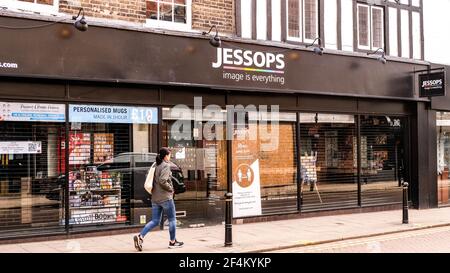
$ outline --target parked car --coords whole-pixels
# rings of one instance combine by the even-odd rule
[[[112,159],[99,165],[89,165],[85,167],[88,169],[104,172],[113,172],[120,173],[123,180],[122,183],[122,195],[129,195],[133,203],[142,203],[148,206],[151,202],[151,195],[147,193],[144,187],[144,183],[149,169],[156,160],[156,153],[120,153]],[[60,195],[61,189],[65,182],[65,175],[63,174],[58,177],[56,184],[55,182],[52,190],[47,195],[47,199],[58,200]],[[183,183],[184,179],[182,170],[179,166],[172,162],[171,163],[171,169],[174,183]]]

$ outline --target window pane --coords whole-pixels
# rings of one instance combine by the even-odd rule
[[[197,121],[198,129],[193,129],[195,124],[193,110],[188,110],[182,114],[182,121],[180,112],[173,109],[163,109],[163,122],[162,131],[164,136],[163,141],[163,146],[169,147],[172,153],[171,161],[178,165],[182,172],[183,179],[187,189],[185,193],[175,196],[175,201],[177,212],[186,214],[184,216],[176,219],[184,226],[189,226],[189,224],[218,224],[223,221],[224,209],[224,201],[220,199],[225,195],[227,187],[227,142],[224,137],[226,132],[225,121],[216,115],[214,119],[204,118],[208,116],[206,109],[203,113],[203,122]],[[202,135],[197,134],[201,131]]]
[[[437,148],[438,180],[438,201],[439,205],[448,205],[449,201],[450,179],[450,112],[437,112]]]
[[[383,26],[383,11],[380,9],[372,9],[372,23],[373,43],[372,43],[374,48],[383,48],[383,37],[384,33]]]
[[[305,39],[313,39],[317,38],[317,9],[318,11],[317,5],[317,1],[315,0],[304,0],[305,10],[304,9],[305,27]]]
[[[299,24],[300,11],[299,8],[299,0],[289,0],[288,3],[288,36],[291,37],[296,37],[296,38],[300,37]]]
[[[164,4],[160,3],[159,8],[160,15],[159,19],[163,21],[172,21],[172,14],[173,14],[172,10],[173,6],[170,4]]]
[[[358,6],[358,24],[359,34],[358,32],[359,44],[361,46],[369,46],[369,24],[368,20],[369,10],[367,6]]]
[[[354,207],[358,205],[357,164],[357,139],[355,118],[351,115],[323,114],[314,114],[300,113],[301,141],[301,174],[303,182],[301,187],[302,197],[302,211],[336,208]]]
[[[174,3],[177,4],[182,5],[186,5],[186,0],[174,0]]]
[[[147,1],[146,4],[147,5],[146,14],[147,18],[156,20],[158,19],[157,10],[158,12],[157,5],[159,5],[155,2],[151,1]]]
[[[0,155],[0,235],[5,232],[37,228],[43,228],[47,230],[63,228],[60,224],[63,217],[64,206],[63,197],[63,180],[59,179],[61,162],[61,140],[65,139],[64,124],[58,123],[5,121],[0,123],[0,145],[6,153]],[[26,145],[23,151],[17,151],[14,147]],[[0,104],[0,111],[3,110]]]
[[[36,3],[41,4],[53,5],[53,0],[37,0]]]
[[[186,23],[186,6],[183,6],[175,5],[174,12],[174,22],[182,23]]]
[[[398,117],[386,116],[361,116],[361,172],[362,194],[362,204],[366,206],[373,205],[382,205],[402,202],[402,189],[400,182],[402,176],[408,182],[405,169],[407,165],[405,158],[405,145],[406,119]]]
[[[36,1],[34,0],[19,0],[17,1],[25,2],[29,2],[33,3]]]

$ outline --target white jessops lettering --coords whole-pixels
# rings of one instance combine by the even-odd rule
[[[252,52],[250,51],[244,51],[244,60],[245,58],[244,66],[252,66],[253,62],[252,55],[251,57]]]
[[[222,50],[221,48],[217,48],[217,60],[216,62],[212,64],[213,68],[218,68],[222,66]]]
[[[241,50],[235,50],[234,53],[234,59],[235,57],[234,65],[238,65],[238,66],[242,65],[244,61],[242,55],[243,51]]]
[[[223,64],[231,65],[233,64],[233,60],[232,59],[233,57],[232,52],[233,54],[233,50],[228,48],[224,48],[223,51]]]
[[[283,54],[279,54],[259,52],[254,52],[250,50],[246,50],[226,48],[217,48],[217,59],[212,65],[213,68],[219,68],[223,65],[233,65],[251,67],[251,66],[271,68],[273,65],[280,70],[285,68],[285,57]]]
[[[442,85],[442,80],[431,80],[427,81],[424,81],[422,85],[422,87],[427,87],[431,86]]]
[[[253,57],[255,66],[260,67],[260,68],[264,66],[266,62],[265,54],[261,52],[256,52]],[[260,61],[259,59],[260,57]]]

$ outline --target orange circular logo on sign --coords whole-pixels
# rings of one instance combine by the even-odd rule
[[[254,180],[254,172],[252,168],[247,164],[242,164],[238,166],[238,167],[235,174],[235,179],[238,184],[243,188],[247,188],[247,187],[251,186]]]

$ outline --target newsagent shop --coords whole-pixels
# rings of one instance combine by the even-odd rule
[[[87,32],[78,32],[69,25],[59,23],[43,28],[22,31],[20,36],[7,29],[2,30],[3,41],[0,45],[2,61],[17,64],[0,70],[0,238],[99,231],[141,227],[150,217],[150,198],[143,186],[148,168],[155,160],[155,152],[162,146],[171,147],[174,161],[180,168],[188,191],[175,197],[179,227],[184,228],[222,224],[225,218],[224,194],[233,191],[233,217],[235,222],[252,222],[320,214],[349,213],[401,208],[403,180],[409,182],[411,207],[425,209],[448,203],[448,159],[449,105],[419,94],[419,76],[432,67],[421,61],[390,59],[385,65],[373,58],[333,52],[319,56],[309,49],[283,48],[224,39],[220,48],[212,48],[207,37],[124,30],[92,25]],[[24,25],[37,22],[20,18],[0,17],[1,25]]]

